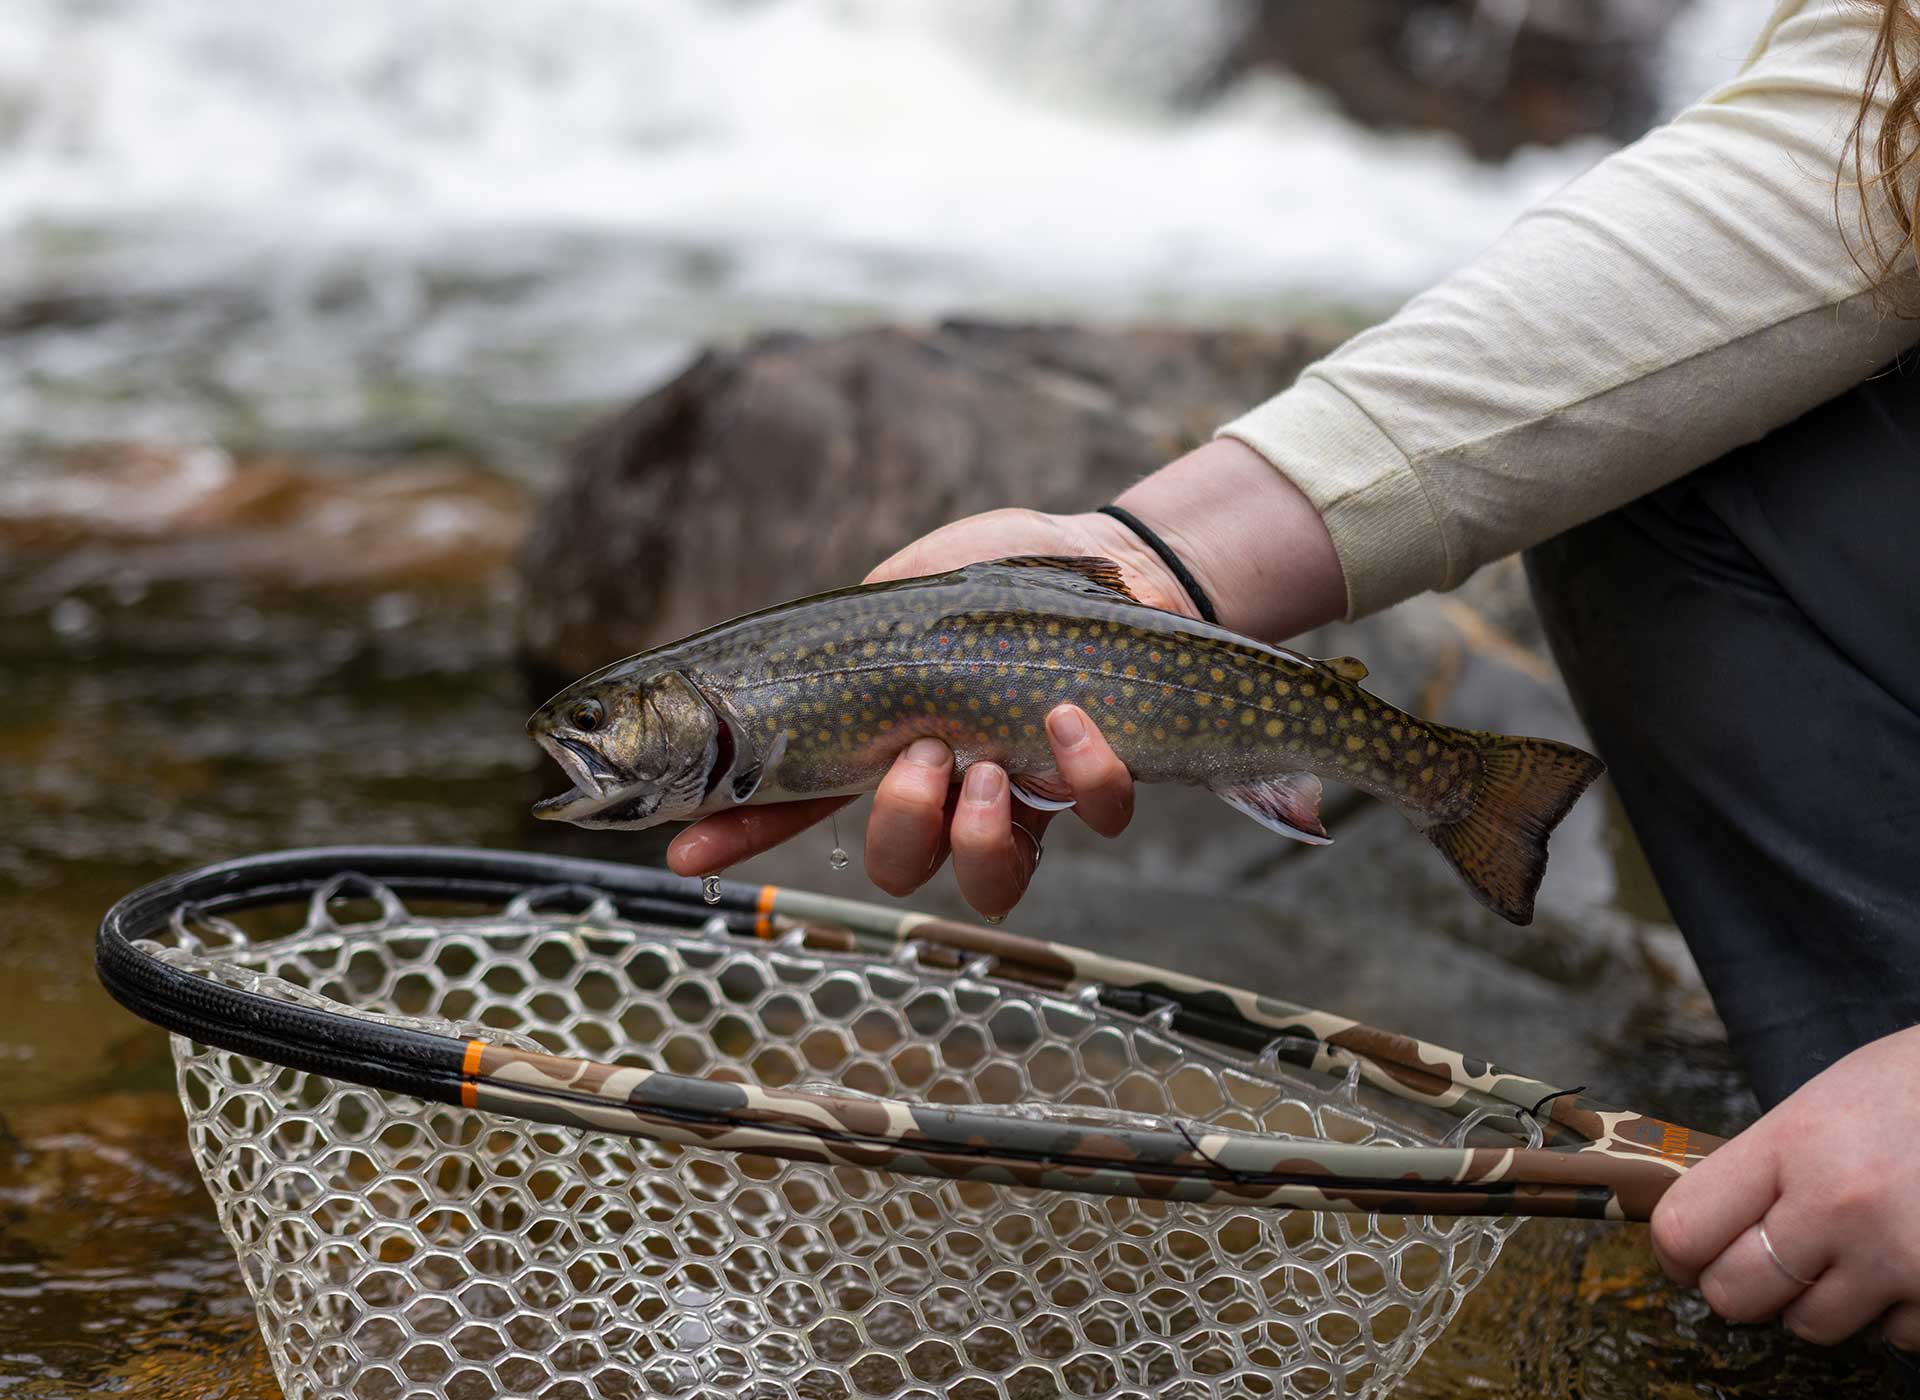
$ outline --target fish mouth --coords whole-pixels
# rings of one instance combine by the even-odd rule
[[[577,821],[629,800],[637,785],[606,765],[592,748],[577,741],[553,734],[535,735],[537,743],[561,768],[572,783],[570,790],[537,802],[532,809],[535,816],[544,819]]]

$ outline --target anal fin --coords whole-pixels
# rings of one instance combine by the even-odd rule
[[[1067,810],[1074,806],[1075,799],[1069,787],[1056,773],[1044,774],[1010,774],[1009,780],[1013,796],[1024,804],[1037,810],[1053,812]]]
[[[1269,829],[1282,835],[1314,845],[1330,844],[1332,840],[1318,817],[1322,787],[1320,780],[1311,771],[1301,770],[1264,779],[1210,788],[1221,799]]]

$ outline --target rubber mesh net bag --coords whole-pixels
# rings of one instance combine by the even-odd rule
[[[507,1114],[468,1088],[461,1103],[436,1102],[273,1063],[176,1033],[172,1043],[193,1152],[241,1265],[287,1397],[608,1400],[647,1396],[850,1397],[1367,1397],[1388,1394],[1495,1260],[1514,1218],[1353,1213],[1007,1184],[992,1171],[945,1175],[708,1147]],[[769,916],[770,891],[739,909],[631,918],[591,890],[525,892],[482,912],[409,908],[389,886],[360,878],[318,886],[309,901],[243,920],[183,906],[139,950],[210,985],[464,1042],[470,1060],[559,1056],[731,1086],[911,1104],[918,1115],[982,1109],[1079,1142],[1170,1129],[1203,1154],[1240,1141],[1456,1147],[1485,1114],[1437,1113],[1373,1091],[1357,1060],[1308,1065],[1187,1034],[1166,1005],[1130,1015],[1096,982],[1004,976],[1003,959],[928,942],[939,927],[885,911],[891,946],[849,932],[845,902],[790,895],[827,917]],[[1537,1148],[1539,1128],[1519,1115],[1505,1125]]]

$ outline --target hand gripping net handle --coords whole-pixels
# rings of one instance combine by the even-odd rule
[[[203,1044],[337,1080],[496,1114],[695,1147],[913,1175],[1198,1203],[1391,1214],[1545,1216],[1645,1221],[1666,1188],[1721,1140],[1652,1117],[1611,1109],[1484,1061],[1275,998],[1019,935],[806,892],[722,883],[717,905],[704,902],[701,882],[642,867],[527,854],[442,848],[336,847],[277,853],[224,862],[156,882],[120,900],[102,920],[95,965],[104,987],[134,1014]],[[1358,1145],[1192,1128],[1174,1119],[1163,1129],[1039,1120],[1014,1113],[751,1085],[548,1055],[490,1042],[401,1027],[264,995],[203,977],[141,945],[186,911],[198,918],[325,897],[355,878],[400,897],[506,905],[534,887],[572,887],[623,917],[697,927],[717,918],[733,936],[764,939],[799,932],[809,946],[890,956],[910,945],[922,962],[1087,998],[1112,1014],[1153,1018],[1168,1031],[1316,1071],[1351,1074],[1394,1096],[1457,1116],[1532,1117],[1542,1146],[1483,1147]]]

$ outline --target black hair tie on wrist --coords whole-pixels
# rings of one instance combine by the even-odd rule
[[[1098,508],[1099,512],[1118,520],[1142,540],[1162,561],[1185,591],[1204,621],[1217,625],[1219,620],[1212,603],[1196,579],[1176,554],[1157,534],[1131,513],[1116,505],[1108,504]]]

